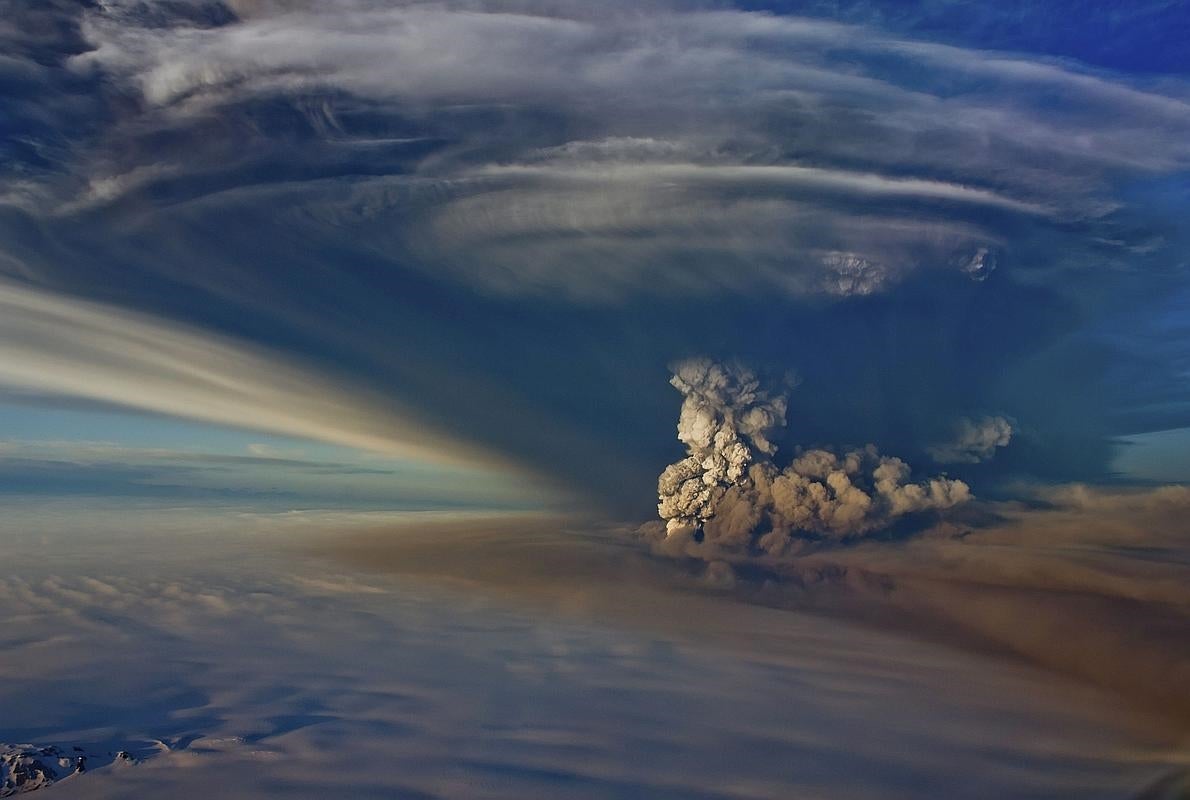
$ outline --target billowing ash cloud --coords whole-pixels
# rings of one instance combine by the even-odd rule
[[[691,359],[676,364],[671,384],[685,395],[677,427],[678,437],[688,448],[688,457],[666,468],[659,479],[659,513],[668,523],[669,530],[700,525],[713,517],[727,490],[744,480],[749,467],[757,457],[770,458],[778,449],[767,437],[785,424],[786,400],[782,395],[773,396],[761,389],[759,380],[751,371],[739,365],[719,365],[707,359]]]
[[[683,549],[695,541],[708,553],[757,551],[774,556],[790,554],[807,541],[848,538],[883,529],[905,514],[949,508],[971,499],[969,487],[962,481],[938,477],[911,483],[911,467],[901,459],[881,455],[874,445],[842,452],[826,449],[798,449],[792,462],[780,469],[774,461],[777,448],[770,438],[786,424],[787,396],[765,390],[754,372],[738,364],[720,364],[701,357],[676,363],[671,384],[684,394],[677,436],[688,448],[688,457],[667,467],[658,480],[659,514],[665,521],[665,548]]]
[[[932,446],[927,450],[937,463],[978,463],[992,459],[997,448],[1005,447],[1010,443],[1014,430],[1012,421],[1003,416],[985,416],[978,419],[963,417],[957,423],[954,436],[950,441]]]

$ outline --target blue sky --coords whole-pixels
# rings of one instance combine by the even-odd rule
[[[308,440],[219,427],[160,416],[149,416],[113,410],[7,407],[0,416],[6,428],[20,434],[0,441],[0,473],[4,476],[0,492],[9,503],[24,497],[80,497],[103,505],[105,498],[136,498],[183,505],[206,504],[265,510],[320,508],[419,510],[480,508],[502,510],[538,508],[551,500],[551,494],[497,470],[390,456]]]
[[[8,492],[230,496],[295,504],[580,506],[621,518],[651,516],[656,474],[682,450],[672,435],[679,400],[665,381],[676,358],[739,359],[766,374],[799,373],[780,447],[879,444],[924,474],[944,470],[991,497],[1027,482],[1185,481],[1190,475],[1177,453],[1190,422],[1186,257],[1190,126],[1186,11],[1181,3],[644,3],[344,3],[332,12],[306,3],[190,0],[170,3],[37,3],[2,30],[0,144],[0,434]],[[940,465],[934,456],[991,419],[1011,428],[1010,441]]]

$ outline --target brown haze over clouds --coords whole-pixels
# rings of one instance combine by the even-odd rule
[[[1049,668],[1104,686],[1176,717],[1183,731],[1190,722],[1190,699],[1184,690],[1190,680],[1190,538],[1185,521],[1190,513],[1190,488],[1176,487],[1131,491],[1107,491],[1078,486],[1045,491],[1040,495],[1054,505],[1038,508],[1012,503],[986,503],[985,510],[1002,517],[993,524],[969,527],[954,518],[902,543],[867,542],[769,566],[794,583],[794,590],[772,583],[744,593],[765,601],[854,611],[878,621],[911,628],[922,627],[999,648]]]
[[[507,517],[367,530],[316,545],[317,552],[367,568],[439,580],[533,605],[641,626],[693,633],[739,644],[756,638],[742,623],[743,608],[736,601],[824,613],[843,624],[854,621],[1020,659],[1114,692],[1137,708],[1160,712],[1165,733],[1181,739],[1190,729],[1190,705],[1183,689],[1190,678],[1190,542],[1180,521],[1190,510],[1190,489],[1176,487],[1130,492],[1068,487],[1043,493],[1044,504],[978,503],[966,516],[973,526],[952,518],[904,541],[867,541],[841,546],[830,544],[797,556],[734,555],[706,562],[652,545],[653,558],[628,530],[597,529],[590,522],[543,517]]]
[[[865,629],[829,616],[765,607],[708,588],[702,575],[653,558],[633,542],[572,519],[445,513],[293,512],[274,514],[73,506],[53,512],[32,505],[0,521],[21,548],[37,543],[47,556],[0,580],[0,647],[0,698],[9,735],[21,741],[92,742],[120,738],[154,746],[155,754],[133,770],[97,770],[53,788],[63,798],[198,797],[218,788],[219,797],[383,797],[594,798],[911,800],[919,797],[1117,799],[1134,796],[1186,759],[1170,747],[1170,727],[1105,693],[1032,668],[889,631]]]

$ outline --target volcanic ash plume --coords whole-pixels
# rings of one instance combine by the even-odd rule
[[[659,479],[659,514],[667,523],[667,531],[701,525],[714,515],[727,490],[744,480],[749,466],[758,456],[768,460],[777,450],[767,435],[785,425],[786,400],[784,396],[771,396],[760,388],[760,382],[752,372],[738,365],[719,365],[707,359],[692,359],[675,364],[671,384],[684,395],[677,431],[679,440],[688,446],[688,457],[666,468]]]
[[[773,461],[777,449],[769,437],[786,423],[787,398],[764,390],[754,372],[738,365],[722,365],[703,358],[676,363],[671,383],[684,395],[677,435],[688,448],[688,457],[666,468],[659,479],[659,514],[666,522],[665,541],[679,546],[696,542],[704,554],[760,552],[782,556],[805,540],[846,538],[882,529],[904,514],[951,507],[971,499],[969,487],[961,481],[940,477],[917,483],[909,482],[911,470],[903,460],[881,455],[873,445],[840,454],[828,449],[803,450],[782,470]]]

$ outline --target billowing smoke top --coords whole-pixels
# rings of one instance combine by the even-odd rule
[[[702,358],[686,360],[675,365],[671,384],[684,394],[684,400],[677,428],[678,438],[695,452],[714,453],[721,449],[721,439],[725,437],[750,445],[760,452],[771,456],[778,448],[767,438],[769,433],[785,426],[787,401],[784,395],[773,396],[761,389],[759,380],[750,370],[737,364],[723,365]]]
[[[668,467],[659,478],[660,514],[672,526],[699,525],[711,517],[726,488],[741,482],[757,453],[769,459],[778,449],[769,439],[770,434],[784,426],[787,401],[783,395],[773,396],[761,389],[759,380],[753,372],[738,364],[721,365],[701,357],[673,364],[674,375],[670,381],[684,396],[677,429],[678,437],[688,448],[688,457]]]
[[[840,454],[828,449],[797,450],[794,460],[782,470],[772,461],[777,449],[769,437],[786,423],[787,397],[764,390],[754,372],[737,364],[722,365],[702,358],[675,363],[671,384],[684,394],[677,436],[688,448],[688,457],[667,467],[659,478],[659,515],[666,521],[665,542],[679,549],[695,542],[704,555],[733,552],[759,552],[783,556],[810,540],[851,537],[882,529],[904,514],[951,507],[971,499],[969,487],[961,481],[938,477],[917,483],[909,482],[911,470],[903,460],[880,455],[874,444]]]

